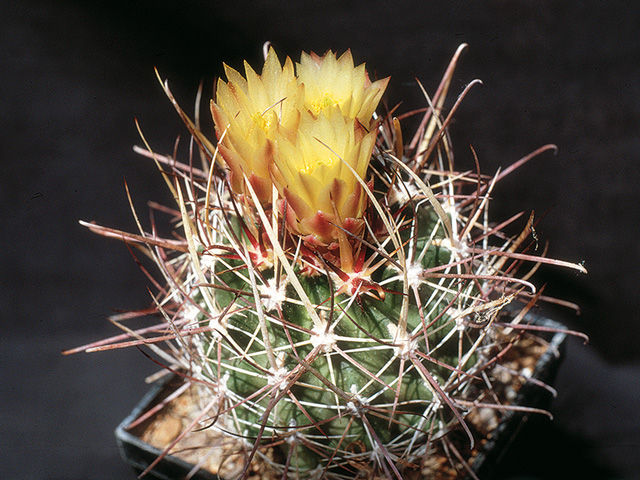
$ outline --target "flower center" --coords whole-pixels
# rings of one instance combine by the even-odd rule
[[[335,160],[331,157],[328,157],[324,159],[315,159],[314,163],[301,165],[299,168],[299,172],[305,174],[312,175],[316,168],[322,165],[323,166],[331,167],[335,164]]]
[[[266,133],[268,132],[271,125],[276,114],[268,109],[267,111],[263,113],[257,112],[251,115],[251,118],[256,125],[260,128]]]
[[[335,99],[331,93],[327,92],[319,98],[314,99],[311,103],[311,105],[316,114],[319,114],[323,109],[333,105],[339,105],[339,102]]]

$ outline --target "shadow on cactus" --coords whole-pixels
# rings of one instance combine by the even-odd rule
[[[131,341],[88,346],[92,350],[135,344],[148,346],[159,362],[199,387],[204,407],[194,427],[213,429],[233,440],[245,457],[238,476],[247,477],[250,463],[258,457],[283,478],[354,478],[363,472],[398,479],[421,462],[434,443],[446,441],[449,431],[463,431],[470,446],[475,438],[466,420],[477,399],[477,384],[491,382],[486,372],[526,326],[521,320],[542,296],[528,280],[541,262],[583,270],[581,266],[547,259],[533,251],[538,247],[531,215],[519,237],[507,238],[502,229],[518,217],[497,226],[488,220],[489,197],[496,182],[511,169],[490,177],[475,171],[458,171],[453,164],[447,126],[459,102],[476,82],[470,83],[446,115],[443,108],[460,47],[433,98],[425,94],[426,108],[407,115],[420,115],[419,129],[406,146],[401,136],[400,118],[375,113],[389,79],[371,82],[363,65],[355,67],[350,53],[303,54],[296,66],[288,57],[283,65],[270,47],[260,76],[247,64],[244,75],[225,66],[227,81],[219,80],[211,107],[217,138],[213,142],[178,106],[165,82],[163,87],[191,133],[201,161],[189,157],[187,164],[155,153],[149,147],[137,150],[156,161],[177,201],[176,239],[163,239],[141,228],[138,235],[84,223],[95,232],[134,244],[155,261],[164,283],[156,297],[156,309],[165,322],[142,331],[127,330]],[[514,167],[554,146],[545,146],[518,162]]]

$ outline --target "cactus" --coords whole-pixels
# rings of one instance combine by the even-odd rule
[[[126,234],[87,223],[93,230],[146,246],[166,281],[157,298],[157,309],[166,319],[162,340],[170,340],[169,356],[155,345],[159,340],[131,333],[201,386],[216,407],[203,412],[213,427],[241,441],[249,453],[246,464],[267,445],[277,453],[268,461],[286,478],[356,478],[361,470],[400,479],[407,466],[419,464],[432,443],[453,429],[461,430],[474,442],[465,417],[474,398],[473,385],[493,360],[492,331],[505,305],[525,311],[537,300],[535,287],[516,273],[524,261],[548,261],[523,252],[534,235],[531,218],[518,238],[507,238],[487,221],[488,198],[497,177],[454,171],[447,127],[451,115],[442,114],[458,50],[434,98],[426,97],[428,106],[413,141],[404,147],[398,119],[374,114],[389,79],[370,82],[363,64],[355,68],[350,54],[303,55],[296,67],[288,57],[283,66],[271,48],[260,76],[246,64],[244,75],[226,66],[227,82],[220,80],[211,107],[218,140],[212,141],[178,106],[165,82],[163,87],[192,134],[202,160],[202,168],[153,153],[149,147],[141,152],[157,161],[177,201],[179,240],[160,239],[154,233]]]

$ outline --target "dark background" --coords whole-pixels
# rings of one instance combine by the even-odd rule
[[[124,189],[125,178],[142,219],[146,220],[146,201],[171,202],[153,163],[133,154],[131,146],[140,143],[133,119],[137,118],[155,151],[171,153],[176,136],[185,132],[155,78],[152,66],[157,66],[187,111],[203,79],[206,99],[223,61],[241,69],[243,57],[258,69],[264,40],[272,41],[281,57],[299,58],[300,50],[351,49],[357,62],[367,62],[369,73],[393,78],[386,100],[391,105],[403,100],[402,111],[425,105],[413,77],[417,76],[431,94],[459,43],[469,43],[451,88],[454,96],[474,77],[484,80],[465,100],[451,129],[459,168],[473,167],[469,144],[476,148],[484,173],[493,173],[543,144],[558,144],[558,155],[545,154],[501,182],[494,195],[493,220],[501,220],[521,210],[547,214],[537,229],[539,237],[550,242],[550,256],[586,264],[588,276],[546,267],[538,279],[550,292],[580,303],[582,315],[556,310],[548,313],[591,335],[589,347],[573,339],[557,381],[558,397],[552,406],[555,422],[533,421],[509,454],[503,477],[576,478],[640,478],[640,325],[638,314],[640,163],[640,6],[637,2],[545,1],[438,2],[438,8],[421,1],[204,2],[112,1],[108,2],[44,1],[3,2],[0,29],[0,228],[3,238],[0,259],[0,477],[10,479],[118,479],[135,478],[119,459],[112,431],[147,388],[142,380],[156,368],[136,350],[63,357],[59,351],[118,333],[105,319],[115,310],[149,306],[148,283],[123,244],[95,236],[78,225],[79,218],[122,229],[135,230]]]

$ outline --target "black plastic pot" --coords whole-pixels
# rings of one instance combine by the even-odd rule
[[[532,414],[525,412],[512,410],[507,413],[487,442],[479,452],[472,464],[472,468],[476,476],[483,480],[492,478],[504,456],[508,454],[508,449]],[[539,359],[531,378],[548,385],[552,384],[564,354],[564,346],[567,335],[563,330],[564,326],[556,321],[540,316],[531,316],[526,319],[533,325],[556,331],[548,332],[540,332],[539,336],[545,338],[549,341],[549,347]],[[548,409],[553,398],[553,394],[548,390],[533,382],[529,381],[521,387],[513,404],[541,409]],[[466,479],[471,480],[473,476],[467,475]]]
[[[135,435],[135,428],[132,432],[127,428],[143,414],[174,390],[179,387],[182,382],[181,378],[175,375],[170,375],[165,380],[155,383],[134,408],[130,414],[119,424],[115,431],[116,440],[122,457],[133,469],[137,475],[141,473],[161,455],[161,450],[148,444]],[[170,480],[182,480],[187,476],[194,466],[177,457],[167,455],[144,477],[149,479]],[[200,470],[190,478],[194,480],[219,480],[219,477],[204,470]]]
[[[132,422],[181,384],[181,378],[172,376],[163,381],[155,384],[117,428],[115,432],[118,445],[123,459],[139,474],[162,454],[160,450],[142,441],[127,429]],[[505,416],[488,441],[478,453],[471,466],[476,476],[483,480],[490,479],[496,470],[502,458],[531,414],[519,411],[510,411]],[[552,382],[563,355],[566,334],[560,331],[548,333],[542,332],[538,336],[546,337],[551,345],[538,361],[532,378],[548,384]],[[183,480],[194,466],[174,456],[167,455],[144,478],[166,480]],[[514,404],[545,409],[549,407],[552,397],[550,392],[533,382],[527,382],[519,391]],[[531,316],[526,319],[534,325],[562,331],[563,326],[555,321],[539,316]],[[218,476],[201,469],[190,478],[194,480],[221,480]],[[474,478],[468,474],[467,479]]]

